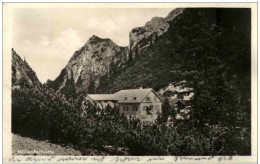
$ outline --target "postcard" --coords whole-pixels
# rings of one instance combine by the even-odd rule
[[[3,163],[257,163],[257,3],[3,3],[3,152]]]

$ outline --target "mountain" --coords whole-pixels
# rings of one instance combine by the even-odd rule
[[[92,36],[82,48],[75,52],[65,68],[62,70],[60,75],[53,81],[48,81],[47,85],[57,91],[73,97],[80,93],[112,93],[121,89],[145,87],[152,88],[157,91],[170,85],[183,81],[192,82],[192,79],[187,76],[196,77],[196,73],[204,73],[206,68],[217,67],[221,65],[221,68],[226,67],[222,72],[223,76],[230,79],[234,76],[242,78],[241,88],[244,88],[245,84],[249,84],[250,75],[250,21],[250,11],[243,9],[191,8],[172,10],[165,18],[157,17],[153,18],[142,27],[137,27],[130,31],[129,36],[129,47],[123,47],[117,46],[114,42],[109,39],[102,39],[96,36]],[[217,64],[213,62],[213,58],[218,58],[214,61],[220,62]]]
[[[132,30],[129,35],[130,43],[129,47],[121,47],[115,44],[112,40],[99,38],[98,36],[93,35],[82,48],[75,52],[64,69],[63,69],[58,77],[53,81],[48,80],[47,85],[57,91],[65,94],[66,95],[70,95],[78,93],[93,93],[110,92],[109,87],[111,80],[124,72],[132,65],[137,61],[139,56],[162,35],[167,31],[170,26],[168,22],[172,20],[180,14],[182,13],[183,9],[177,9],[172,12],[165,18],[157,17],[146,23],[144,27],[139,27]]]
[[[142,27],[138,27],[131,30],[129,34],[130,43],[129,48],[129,58],[133,60],[132,64],[121,75],[110,78],[112,80],[101,80],[104,82],[109,81],[105,85],[108,89],[102,89],[101,92],[112,92],[117,91],[123,88],[136,88],[140,87],[149,88],[151,87],[157,91],[161,88],[173,81],[172,76],[170,73],[171,70],[175,70],[175,66],[179,64],[169,59],[175,54],[166,55],[171,52],[174,45],[173,40],[166,38],[167,35],[172,32],[172,27],[176,21],[182,17],[187,10],[188,9],[179,8],[170,12],[165,18],[159,17],[154,17],[149,21]]]
[[[136,60],[122,73],[112,78],[106,79],[108,87],[100,92],[115,91],[125,88],[150,87],[157,91],[167,86],[172,83],[177,83],[183,80],[189,82],[193,82],[192,78],[188,78],[188,75],[193,75],[190,77],[195,77],[195,73],[204,73],[206,69],[215,69],[221,65],[221,70],[218,74],[223,74],[222,76],[230,80],[233,76],[240,77],[242,79],[241,87],[250,86],[250,34],[250,9],[217,9],[213,8],[209,9],[191,8],[185,9],[174,9],[166,18],[154,18],[143,27],[133,29],[130,33],[130,53]],[[217,61],[219,63],[213,63]]]
[[[56,120],[63,120],[58,118],[62,112],[66,111],[68,113],[73,112],[73,109],[76,109],[77,101],[74,100],[74,105],[66,99],[64,95],[55,92],[46,85],[42,85],[38,79],[36,74],[25,60],[26,59],[22,60],[20,56],[12,48],[12,88],[11,92],[12,104],[12,133],[19,134],[24,136],[35,137],[39,139],[54,138],[55,134],[58,130],[56,129],[63,129],[59,127],[55,129],[55,127],[60,126],[60,121],[58,124]]]
[[[21,84],[24,84],[32,86],[40,87],[41,85],[41,84],[36,74],[31,68],[28,64],[25,59],[23,61],[21,58],[14,50],[13,48],[12,50],[12,86],[13,88],[20,87]]]
[[[132,29],[129,35],[130,43],[130,54],[134,60],[139,54],[142,54],[145,49],[152,45],[157,41],[159,37],[163,35],[169,30],[170,26],[170,22],[183,13],[184,9],[180,8],[178,8],[169,13],[165,18],[159,17],[155,17],[146,23],[143,27],[139,27]]]
[[[115,44],[112,40],[108,39],[103,39],[93,35],[82,48],[75,52],[64,69],[63,69],[58,77],[53,81],[48,80],[47,85],[59,92],[66,94],[67,91],[71,95],[71,91],[75,88],[74,92],[79,93],[83,92],[84,93],[88,91],[94,93],[96,88],[99,84],[99,78],[105,75],[109,75],[113,73],[117,69],[123,69],[128,59],[128,47],[121,47]],[[67,88],[72,86],[72,90]],[[94,87],[89,90],[92,86]]]

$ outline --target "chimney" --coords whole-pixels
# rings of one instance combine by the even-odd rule
[[[141,86],[140,89],[143,89]]]

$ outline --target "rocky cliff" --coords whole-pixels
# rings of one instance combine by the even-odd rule
[[[60,75],[53,81],[48,81],[47,84],[51,87],[58,91],[62,92],[66,92],[66,87],[73,85],[76,93],[84,93],[95,92],[96,87],[99,85],[99,78],[105,75],[109,75],[114,73],[115,69],[123,69],[128,59],[128,47],[121,47],[115,44],[112,40],[99,38],[98,36],[93,35],[82,48],[75,52],[64,69],[62,70]],[[93,87],[90,89],[88,88]]]
[[[18,88],[21,86],[19,85],[24,85],[37,86],[37,87],[41,86],[41,84],[36,75],[36,74],[31,68],[26,61],[27,60],[22,60],[20,56],[12,49],[12,88]]]
[[[169,13],[165,18],[159,17],[155,17],[153,18],[149,21],[142,27],[133,28],[129,35],[129,40],[130,44],[129,46],[130,52],[130,56],[134,59],[140,55],[145,51],[158,40],[160,36],[164,35],[169,29],[170,25],[170,22],[183,13],[184,9],[180,8],[178,8]]]

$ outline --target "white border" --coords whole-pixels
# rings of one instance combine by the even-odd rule
[[[82,7],[91,8],[160,8],[193,7],[242,7],[240,8],[250,7],[252,10],[252,74],[252,136],[252,156],[239,156],[231,157],[234,159],[232,160],[219,161],[217,160],[224,157],[216,156],[210,160],[200,160],[199,163],[215,163],[219,162],[224,163],[243,163],[256,162],[257,158],[257,86],[257,15],[257,4],[241,3],[99,3],[95,4],[91,3],[57,3],[59,4],[53,3],[44,4],[42,3],[4,3],[3,6],[3,19],[3,44],[3,100],[3,147],[3,156],[4,162],[11,162],[11,150],[10,146],[12,145],[10,136],[11,124],[10,120],[11,116],[10,112],[11,110],[11,98],[11,66],[10,68],[11,62],[10,58],[11,56],[11,45],[12,27],[11,20],[7,18],[12,18],[12,10],[16,8],[28,8],[26,7],[43,8],[55,7],[62,8],[84,8]],[[121,156],[120,159],[129,159],[124,162],[118,162],[121,163],[147,163],[147,160],[153,158],[148,156],[142,157],[138,157],[128,156],[127,157]],[[164,163],[193,163],[197,161],[193,160],[181,160],[173,161],[177,158],[173,156],[165,156],[163,161],[161,160],[155,160],[149,163],[157,163],[155,162]],[[84,156],[88,158],[87,161],[79,160],[72,160],[72,158],[66,162],[62,160],[62,163],[84,163],[88,162],[95,163],[100,163],[92,159],[94,157],[90,157]],[[28,158],[28,156],[15,156],[16,160],[18,159],[23,160],[20,162],[30,163],[34,161],[26,161]],[[106,156],[102,163],[110,163],[111,159],[115,158],[115,156]],[[58,162],[54,160],[69,157],[61,156],[56,156],[50,162],[54,163]],[[33,155],[32,159],[47,159],[51,157],[39,156],[35,157]],[[37,163],[46,163],[46,161],[37,161]],[[134,159],[138,159],[136,158],[143,159],[140,161]],[[46,2],[54,2],[49,0]],[[13,0],[8,2],[14,2]],[[101,2],[100,0],[95,2]],[[125,1],[119,1],[122,2],[127,2]],[[138,2],[134,0],[133,2]],[[130,160],[131,157],[134,158]]]

